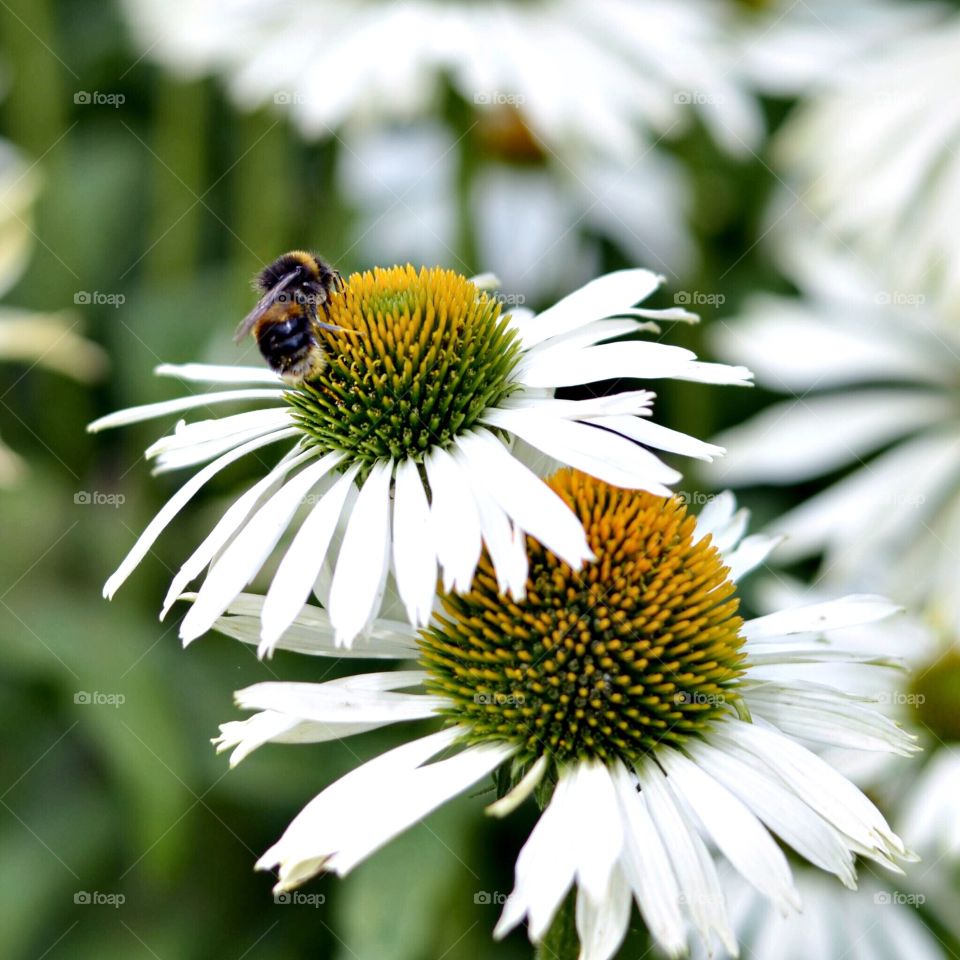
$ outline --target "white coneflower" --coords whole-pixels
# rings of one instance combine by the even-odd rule
[[[228,384],[230,388],[121,411],[90,425],[95,430],[226,402],[269,401],[261,409],[180,425],[146,452],[161,472],[206,463],[158,513],[103,590],[110,598],[174,516],[212,476],[242,456],[282,441],[291,448],[272,470],[238,499],[174,578],[163,611],[214,561],[180,630],[185,642],[202,635],[258,572],[308,497],[317,501],[296,531],[267,593],[262,616],[262,652],[268,652],[295,618],[317,583],[341,644],[349,644],[374,618],[390,571],[412,624],[424,625],[430,617],[439,567],[445,587],[466,589],[472,580],[483,544],[491,554],[500,588],[522,598],[527,574],[524,534],[532,535],[575,568],[591,557],[582,526],[566,505],[522,462],[525,449],[614,483],[663,495],[680,476],[643,446],[709,459],[723,450],[649,421],[653,393],[639,389],[578,401],[553,398],[554,389],[612,379],[676,378],[714,383],[745,383],[746,369],[700,362],[686,349],[648,341],[602,342],[650,328],[654,319],[691,319],[684,311],[635,308],[661,281],[646,270],[623,270],[595,280],[536,316],[522,309],[502,316],[499,301],[453,271],[405,266],[353,274],[329,305],[329,322],[349,332],[324,332],[330,364],[315,380],[294,389],[259,367],[164,366],[157,371],[189,381]]]
[[[221,728],[220,749],[234,748],[234,763],[266,741],[305,742],[335,739],[397,721],[440,716],[443,728],[390,751],[350,772],[311,801],[259,861],[261,869],[279,867],[278,890],[288,889],[325,870],[342,875],[432,810],[498,768],[512,786],[489,810],[503,816],[536,791],[547,806],[517,860],[516,882],[495,932],[501,937],[527,917],[531,940],[542,941],[572,887],[576,887],[576,928],[583,960],[608,960],[625,936],[634,900],[656,941],[673,957],[687,950],[690,931],[736,950],[710,846],[724,856],[744,878],[783,909],[799,906],[789,866],[771,831],[809,861],[853,887],[855,854],[892,868],[908,852],[870,801],[802,742],[908,754],[912,739],[865,703],[835,686],[783,679],[783,669],[798,663],[879,663],[878,658],[847,650],[832,631],[885,618],[896,609],[880,597],[860,596],[744,621],[738,615],[734,580],[763,561],[775,540],[743,536],[747,519],[724,494],[693,519],[681,500],[618,488],[575,471],[561,470],[549,486],[581,520],[594,559],[579,571],[531,538],[524,598],[503,597],[490,559],[484,555],[468,593],[445,595],[442,612],[416,639],[395,623],[381,623],[352,655],[404,659],[420,656],[422,670],[365,674],[320,684],[268,682],[238,692],[237,703],[258,713]],[[286,648],[316,655],[339,655],[327,614],[311,607],[279,643]],[[261,599],[247,594],[217,622],[216,629],[246,642],[257,642]]]
[[[681,5],[664,0],[559,0],[550,4],[503,0],[485,3],[409,0],[401,5],[378,0],[314,0],[280,3],[270,0],[173,0],[126,0],[129,22],[146,54],[175,70],[193,75],[211,72],[226,76],[234,101],[248,109],[274,102],[289,110],[305,135],[325,137],[348,121],[384,117],[403,119],[436,111],[448,83],[481,113],[515,105],[539,138],[561,152],[584,150],[632,160],[662,137],[680,133],[697,115],[721,145],[738,154],[758,142],[762,126],[759,109],[743,87],[730,34],[737,11],[736,4],[691,0]]]
[[[886,289],[904,296],[928,296],[956,324],[960,305],[960,248],[956,242],[955,225],[960,215],[960,162],[954,145],[960,132],[960,112],[945,91],[953,90],[960,79],[960,16],[942,17],[927,29],[906,31],[867,57],[837,71],[811,101],[798,111],[782,132],[778,152],[782,171],[802,204],[817,217],[821,238],[841,254],[853,248],[883,276]]]

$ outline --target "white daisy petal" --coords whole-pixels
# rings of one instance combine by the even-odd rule
[[[900,607],[883,597],[867,595],[852,595],[841,599],[793,608],[744,622],[742,633],[749,643],[753,643],[801,634],[834,630],[863,625],[883,620],[900,611]]]
[[[743,877],[760,892],[771,898],[784,909],[791,906],[799,910],[800,904],[785,856],[767,831],[746,806],[722,785],[677,751],[667,748],[658,751],[658,757],[666,770],[668,787],[689,806],[717,846]]]
[[[346,469],[329,490],[324,493],[301,525],[277,569],[263,603],[261,638],[258,653],[261,657],[270,655],[282,635],[294,621],[308,599],[321,567],[327,557],[328,549],[348,494],[352,487],[359,468],[355,463]]]
[[[183,565],[173,579],[165,597],[160,617],[163,621],[175,602],[183,593],[189,583],[201,573],[226,544],[264,495],[289,472],[308,460],[318,456],[319,452],[314,448],[296,453],[292,451],[264,477],[250,488],[229,507],[211,532]]]
[[[506,816],[514,811],[532,794],[541,781],[548,767],[548,759],[546,755],[541,755],[531,766],[518,783],[509,792],[486,808],[486,814],[499,818]]]
[[[111,599],[116,591],[149,551],[156,539],[176,515],[205,483],[228,465],[246,454],[269,444],[294,436],[296,432],[291,429],[251,440],[226,453],[190,478],[164,506],[148,525],[116,571],[108,580],[103,589],[104,598]]]
[[[627,439],[587,424],[542,416],[532,411],[496,410],[485,415],[484,420],[488,425],[510,431],[546,454],[609,483],[629,489],[643,489],[660,496],[671,496],[671,491],[664,485],[677,482],[681,475],[664,464],[648,451]]]
[[[444,590],[464,591],[469,589],[482,549],[480,522],[477,506],[470,492],[471,486],[460,466],[450,454],[437,447],[424,460],[432,497],[431,510],[431,530],[438,560],[442,569]]]
[[[773,537],[763,534],[753,534],[743,539],[735,550],[725,555],[724,560],[729,570],[728,577],[735,582],[761,565],[782,541],[782,537]]]
[[[185,364],[160,364],[155,369],[155,375],[170,377],[189,382],[224,383],[262,383],[284,388],[283,382],[279,376],[271,371],[262,367],[249,367],[195,363]]]
[[[682,433],[634,416],[612,415],[591,417],[590,423],[616,432],[634,441],[666,451],[709,461],[724,454],[724,448],[701,441]]]
[[[342,454],[334,452],[307,466],[280,487],[252,517],[212,566],[193,603],[180,625],[180,638],[187,644],[207,632],[233,599],[248,585],[271,553],[309,491],[338,464]]]
[[[631,906],[630,888],[618,867],[611,874],[607,888],[599,899],[595,900],[581,888],[578,892],[576,904],[576,926],[581,946],[578,960],[610,960],[621,945],[628,929]]]
[[[346,647],[362,632],[376,612],[385,587],[390,555],[390,491],[393,463],[377,463],[372,468],[360,491],[350,517],[337,561],[330,592],[329,614],[335,630],[337,641]]]
[[[88,424],[87,431],[93,433],[146,420],[226,402],[264,399],[281,400],[283,395],[277,390],[251,388],[247,389],[212,392],[204,394],[191,395],[125,409],[100,418]]]
[[[431,531],[430,510],[417,465],[411,460],[403,460],[397,465],[393,514],[393,566],[398,590],[412,624],[422,626],[428,622],[432,610],[437,581],[436,552]]]
[[[647,298],[661,283],[663,278],[644,269],[619,270],[592,281],[525,323],[518,325],[524,347],[529,348],[549,338],[565,334],[590,322],[614,315],[619,310],[628,308]]]
[[[500,441],[487,430],[458,437],[457,448],[470,475],[480,478],[492,498],[524,532],[534,537],[576,570],[592,556],[582,524],[560,497],[531,472],[512,457]]]

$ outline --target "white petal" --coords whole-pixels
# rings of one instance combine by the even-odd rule
[[[550,396],[538,396],[531,390],[523,394],[507,398],[503,403],[503,408],[514,409],[522,409],[533,408],[554,417],[579,420],[608,415],[627,415],[648,416],[655,396],[653,392],[645,390],[626,391],[610,395],[579,400],[558,399]]]
[[[784,610],[745,622],[742,633],[748,641],[757,642],[806,633],[819,632],[872,623],[888,618],[902,609],[883,597],[868,595],[851,595],[841,599]]]
[[[581,946],[578,960],[610,960],[619,948],[627,932],[632,904],[629,886],[618,867],[611,875],[607,888],[599,899],[595,900],[581,889],[578,893],[576,904],[576,926]]]
[[[697,535],[699,540],[709,534],[713,534],[715,543],[719,531],[726,528],[736,509],[736,499],[730,491],[724,491],[719,494],[710,498],[699,514],[697,520]]]
[[[672,492],[665,484],[676,483],[682,475],[664,464],[650,452],[626,439],[583,423],[551,418],[526,410],[491,410],[484,414],[484,421],[488,424],[511,432],[551,457],[609,483],[629,489],[643,489],[660,496],[670,496]]]
[[[537,759],[519,782],[506,794],[502,798],[487,806],[485,813],[499,818],[504,817],[516,810],[534,791],[541,781],[549,764],[548,757],[544,754]]]
[[[155,375],[172,377],[182,381],[218,383],[265,383],[285,387],[279,376],[271,371],[262,367],[250,367],[193,363],[185,364],[161,364],[154,369]]]
[[[675,794],[688,804],[718,848],[749,883],[784,909],[791,906],[799,910],[800,903],[785,856],[767,831],[745,805],[723,786],[677,751],[665,748],[657,753],[667,772],[667,784]]]
[[[471,494],[471,486],[461,467],[448,452],[436,447],[424,460],[431,492],[431,529],[438,559],[442,568],[444,589],[466,591],[470,589],[482,548],[480,521],[477,506]]]
[[[403,601],[411,624],[421,626],[426,624],[430,618],[437,586],[436,552],[432,538],[429,506],[417,465],[411,460],[403,460],[397,465],[393,514],[393,568],[398,591]]]
[[[618,761],[613,769],[624,825],[624,848],[621,865],[634,893],[638,907],[653,937],[669,956],[678,957],[686,952],[687,940],[684,920],[679,904],[680,894],[667,852],[649,814],[645,797],[636,788],[636,781]]]
[[[523,324],[517,324],[525,348],[529,348],[551,337],[561,335],[595,320],[611,316],[619,310],[631,307],[645,299],[661,284],[662,278],[644,269],[633,269],[612,272],[590,282]]]
[[[745,538],[733,552],[726,554],[723,558],[724,563],[729,569],[728,577],[735,582],[761,565],[773,551],[782,541],[783,537],[775,537],[764,534],[754,534]]]
[[[818,867],[836,874],[847,887],[855,888],[854,859],[839,833],[782,784],[746,763],[742,759],[703,741],[689,744],[689,752],[694,761],[741,800],[769,827],[802,856]]]
[[[213,565],[199,591],[196,599],[181,623],[180,637],[186,644],[208,631],[234,598],[248,585],[271,553],[309,491],[340,462],[341,452],[333,452],[325,455],[318,461],[307,466],[280,488],[252,517]]]
[[[351,647],[338,646],[335,642],[334,631],[326,611],[317,607],[309,606],[303,608],[277,644],[277,648],[308,655],[344,658],[396,659],[400,660],[416,658],[419,650],[414,632],[408,624],[378,619]],[[212,628],[217,631],[247,644],[258,645],[260,641],[263,598],[252,594],[241,594],[228,606],[227,615],[217,619]]]
[[[615,415],[594,417],[588,422],[614,431],[634,441],[666,451],[709,461],[724,454],[724,448],[701,441],[675,430],[669,429],[651,421],[632,416]]]
[[[514,458],[497,438],[486,430],[458,437],[456,443],[472,478],[484,487],[492,498],[524,532],[534,537],[574,569],[579,569],[585,561],[593,559],[582,524],[567,504],[541,480]]]
[[[252,440],[228,452],[190,478],[167,502],[148,525],[118,568],[105,584],[102,594],[110,600],[116,591],[147,553],[160,534],[176,515],[205,483],[228,465],[246,454],[269,444],[295,435],[296,431],[291,429]]]
[[[573,816],[581,828],[568,839],[575,846],[578,887],[596,902],[601,901],[609,885],[611,876],[623,848],[624,839],[619,807],[612,777],[606,766],[598,762],[579,761],[573,770],[569,802],[574,808]]]
[[[282,400],[282,393],[276,390],[251,388],[247,389],[213,392],[205,394],[191,395],[121,410],[97,419],[87,426],[87,431],[93,433],[103,430],[168,415],[223,402],[267,399]]]
[[[330,592],[329,612],[338,644],[349,645],[375,615],[384,589],[389,562],[390,544],[390,488],[393,464],[389,462],[375,463],[361,489],[347,525],[343,543],[338,557]]]
[[[390,796],[397,780],[450,745],[462,733],[457,727],[452,727],[401,745],[357,767],[328,787],[310,802],[289,825],[282,836],[256,863],[258,869],[269,869],[279,865],[279,881],[275,888],[278,892],[294,887],[323,869],[333,851],[342,847],[337,837],[350,831],[364,805],[370,803],[371,795]]]
[[[285,631],[289,628],[308,599],[327,552],[346,499],[359,469],[358,464],[352,464],[337,480],[312,509],[301,525],[277,569],[263,602],[261,638],[258,652],[261,657],[270,655]]]
[[[225,545],[267,491],[291,470],[320,453],[316,448],[309,448],[299,453],[291,452],[264,477],[250,488],[229,507],[210,533],[183,565],[173,579],[166,595],[160,617],[162,621],[190,582],[201,573]]]

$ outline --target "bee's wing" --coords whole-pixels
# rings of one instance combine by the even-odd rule
[[[283,276],[277,284],[264,295],[238,326],[234,336],[234,341],[238,343],[250,332],[255,324],[276,300],[280,294],[293,281],[300,271],[294,270]]]
[[[352,335],[361,336],[365,335],[360,331],[342,327],[316,320],[315,322],[317,327],[332,331],[341,332],[345,332]]]

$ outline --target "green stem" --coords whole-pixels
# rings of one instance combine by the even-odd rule
[[[557,911],[549,928],[543,939],[536,949],[535,960],[577,960],[579,953],[579,944],[575,921],[575,893],[571,892]]]

